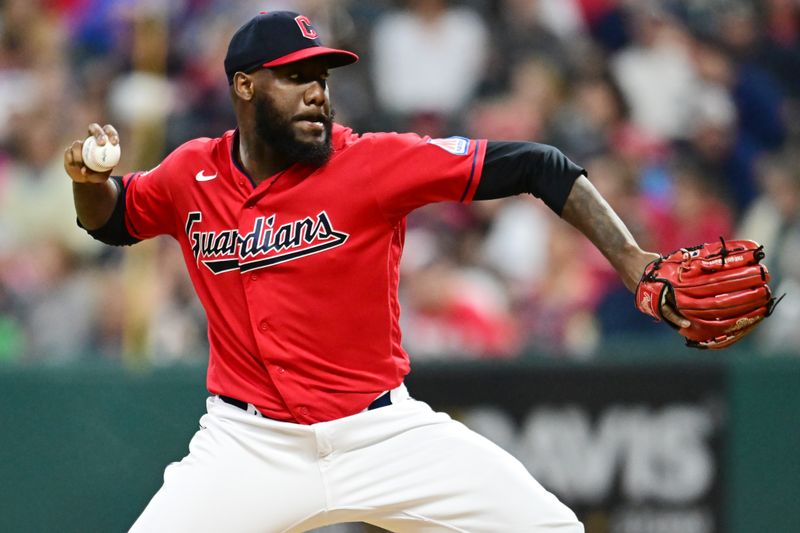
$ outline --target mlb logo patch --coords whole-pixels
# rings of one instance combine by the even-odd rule
[[[454,155],[465,155],[468,153],[469,149],[470,140],[466,138],[457,136],[447,138],[429,139],[427,142],[436,146]]]

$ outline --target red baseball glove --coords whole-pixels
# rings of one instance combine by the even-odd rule
[[[649,264],[636,289],[636,304],[641,311],[659,320],[663,319],[662,306],[669,304],[692,323],[690,327],[679,328],[679,333],[685,337],[687,346],[704,349],[721,349],[737,342],[748,333],[762,320],[770,315],[777,303],[767,284],[771,280],[766,266],[759,262],[766,256],[762,246],[750,240],[723,241],[719,243],[709,243],[690,248],[680,249]]]

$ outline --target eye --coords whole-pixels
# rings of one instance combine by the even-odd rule
[[[305,83],[314,81],[318,81],[325,85],[329,77],[329,73],[326,71],[318,74],[314,73],[310,73],[298,71],[289,71],[286,76],[288,80],[297,83]]]

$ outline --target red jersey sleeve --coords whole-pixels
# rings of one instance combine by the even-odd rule
[[[176,225],[175,208],[170,189],[170,176],[173,171],[172,156],[168,156],[163,162],[148,172],[135,172],[124,176],[122,181],[125,197],[125,225],[130,235],[141,240],[164,234],[176,236]]]
[[[384,214],[392,221],[400,219],[416,208],[426,204],[442,201],[471,201],[481,177],[487,141],[455,137],[434,139],[413,134],[372,134],[372,148],[370,156],[371,176],[370,182],[377,201]]]

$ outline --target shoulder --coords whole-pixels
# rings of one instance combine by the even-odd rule
[[[355,132],[351,128],[338,123],[333,123],[331,137],[332,135],[332,143],[334,150],[339,151],[346,149],[361,141],[362,135]]]
[[[200,156],[216,156],[220,154],[227,154],[232,139],[234,134],[234,130],[230,130],[221,136],[214,138],[202,137],[193,139],[185,142],[170,153],[167,158],[170,159],[187,159],[191,160]]]
[[[451,156],[464,156],[474,152],[477,140],[459,136],[435,139],[428,136],[422,136],[416,133],[382,132],[367,132],[360,134],[354,133],[351,129],[335,124],[332,135],[334,149],[339,153],[350,150],[349,154],[368,153],[375,159],[388,160],[407,157],[413,154],[416,157],[425,157],[427,153],[434,158],[443,154]]]
[[[365,132],[357,135],[348,129],[347,136],[339,140],[339,145],[334,133],[334,148],[339,152],[348,151],[351,156],[359,154],[369,157],[371,161],[387,161],[401,159],[411,151],[423,148],[427,145],[429,138],[420,136],[414,133],[378,132]]]
[[[404,146],[424,144],[430,139],[414,133],[384,132],[368,132],[360,136],[362,140],[381,147],[398,146]]]
[[[183,143],[167,155],[158,166],[142,174],[148,174],[158,169],[174,171],[182,167],[195,167],[199,164],[225,165],[230,158],[230,148],[234,130],[230,130],[220,137],[214,138],[203,137],[192,139]]]
[[[332,145],[337,155],[347,151],[351,155],[358,153],[362,153],[373,149],[376,143],[397,134],[379,133],[356,133],[350,128],[334,122],[332,132]]]
[[[365,134],[364,137],[370,139],[382,153],[387,150],[393,150],[402,152],[406,154],[410,151],[421,156],[429,155],[435,157],[445,154],[449,156],[465,156],[475,151],[479,140],[469,138],[461,136],[452,136],[441,138],[431,138],[430,136],[413,133],[393,133],[377,133]]]
[[[230,144],[234,131],[232,130],[217,138],[202,137],[186,141],[171,152],[155,167],[145,171],[132,173],[125,178],[124,183],[126,187],[131,180],[145,178],[152,183],[161,183],[169,187],[176,181],[181,181],[182,177],[193,177],[195,172],[202,168],[212,172],[214,168],[227,167],[227,163],[230,159]]]

